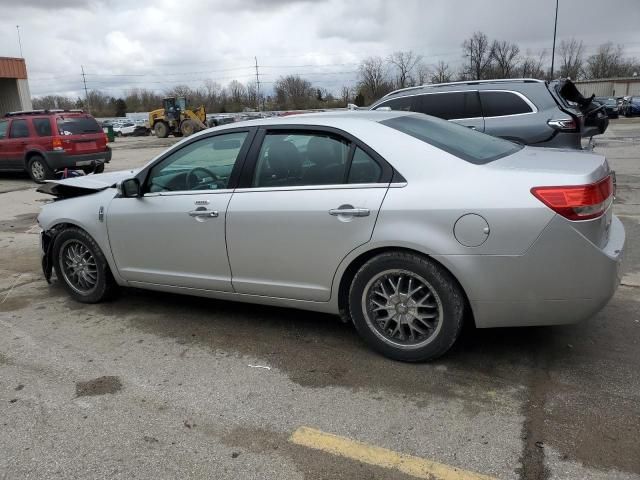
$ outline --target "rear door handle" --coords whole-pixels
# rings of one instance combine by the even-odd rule
[[[333,216],[337,216],[342,215],[358,217],[365,217],[370,215],[370,210],[365,208],[355,208],[351,207],[349,208],[345,208],[339,207],[341,208],[333,209],[329,210],[329,214]]]
[[[204,210],[194,210],[189,212],[188,211],[188,215],[192,217],[197,217],[214,218],[219,216],[218,211]]]

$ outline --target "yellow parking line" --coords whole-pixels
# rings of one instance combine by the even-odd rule
[[[417,478],[444,480],[496,480],[492,477],[479,474],[432,461],[400,453],[324,432],[308,427],[300,427],[290,436],[289,441],[295,444],[326,452],[335,455],[355,460],[368,464],[390,469],[394,469]]]

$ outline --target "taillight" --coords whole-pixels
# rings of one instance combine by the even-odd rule
[[[572,118],[566,118],[562,119],[552,119],[547,121],[548,125],[555,129],[563,131],[577,131],[577,125],[576,121]]]
[[[52,140],[52,147],[54,151],[64,151],[62,139],[59,137],[53,137]]]
[[[531,189],[531,193],[546,205],[557,213],[570,220],[586,220],[595,218],[601,216],[611,204],[613,200],[613,180],[611,174],[596,183],[587,185],[567,186],[547,186],[535,187]]]

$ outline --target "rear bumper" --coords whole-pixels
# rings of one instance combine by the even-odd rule
[[[105,151],[97,153],[85,154],[72,154],[62,151],[54,151],[46,152],[46,160],[50,168],[56,170],[66,168],[91,168],[97,165],[110,162],[112,155],[112,150],[108,146]]]
[[[468,256],[455,258],[450,256],[442,259],[445,264],[454,265],[453,273],[461,280],[470,301],[477,328],[571,324],[590,318],[606,305],[615,292],[620,282],[622,261],[625,243],[625,233],[623,225],[617,217],[612,216],[607,244],[602,247],[597,247],[561,217],[554,217],[540,237],[523,256]]]

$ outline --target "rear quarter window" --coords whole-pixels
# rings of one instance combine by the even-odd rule
[[[485,117],[494,117],[528,113],[533,111],[529,104],[519,96],[511,92],[501,92],[481,91],[480,96],[483,112]]]

